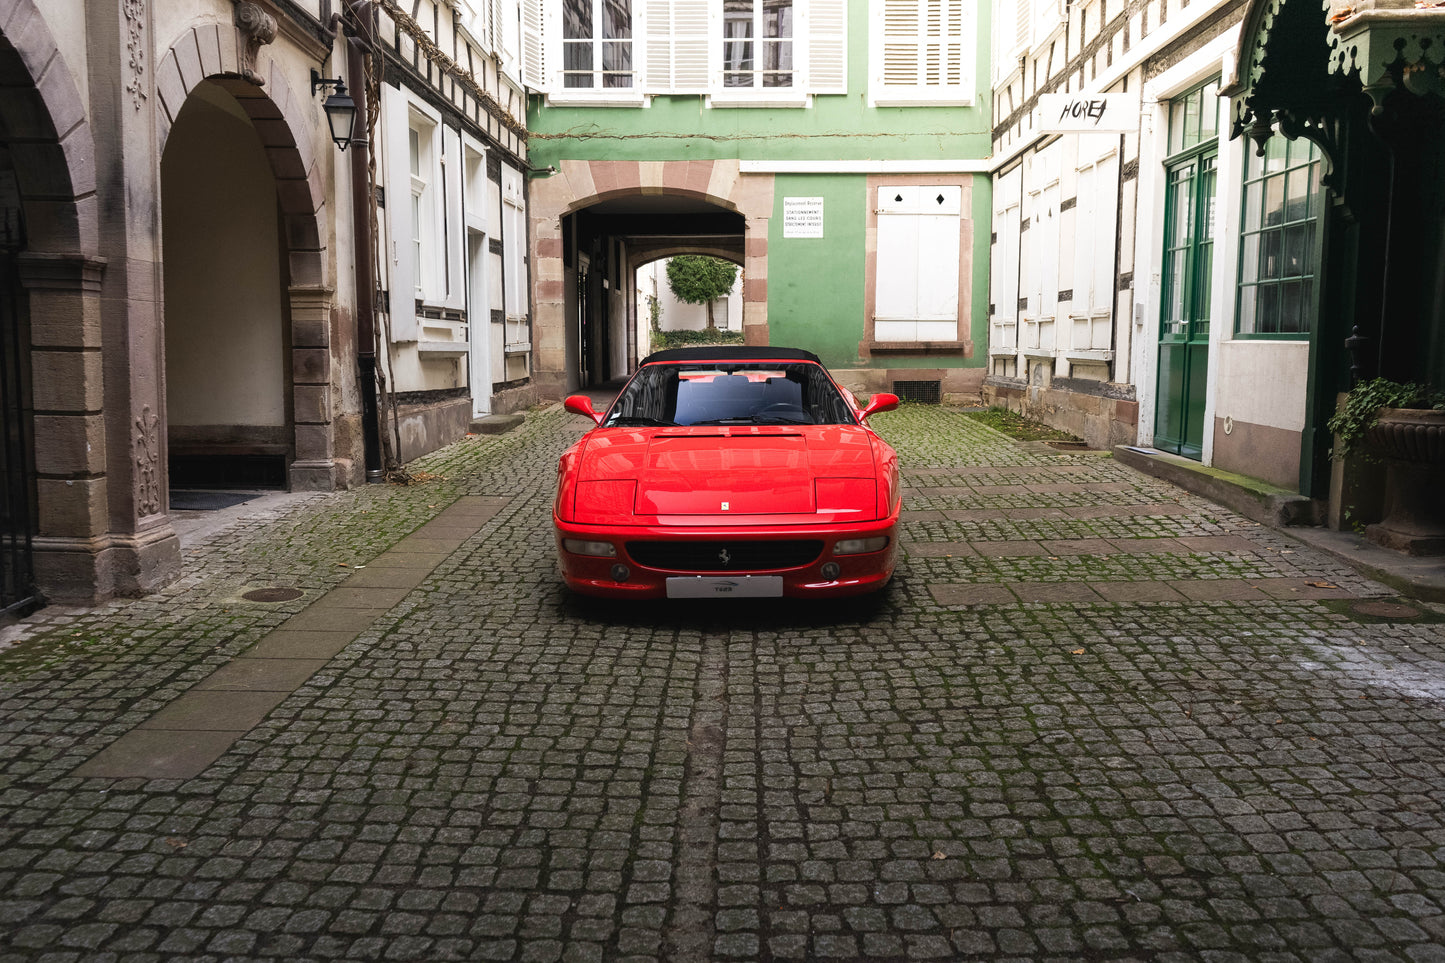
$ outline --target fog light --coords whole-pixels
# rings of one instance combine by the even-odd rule
[[[823,577],[828,580],[836,580],[842,570],[837,562],[827,562],[821,566],[821,573]]]
[[[616,557],[616,548],[611,542],[563,538],[562,545],[565,550],[573,554],[602,557]]]
[[[868,538],[854,539],[846,539],[838,541],[834,546],[834,555],[852,555],[870,553],[880,551],[888,545],[889,539],[886,535]]]
[[[612,566],[610,570],[611,578],[617,582],[625,582],[630,576],[630,569],[626,565],[618,563]]]

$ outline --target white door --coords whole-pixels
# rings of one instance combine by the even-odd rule
[[[486,234],[469,229],[467,250],[468,268],[469,367],[468,376],[472,399],[472,414],[474,418],[489,414],[492,407],[492,329],[490,304],[486,282],[486,264],[488,249]]]

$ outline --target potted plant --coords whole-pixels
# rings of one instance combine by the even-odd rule
[[[1366,528],[1366,536],[1383,545],[1417,555],[1445,554],[1445,455],[1445,393],[1417,384],[1405,384],[1378,377],[1355,386],[1327,426],[1338,436],[1334,454],[1338,458],[1361,449],[1367,457],[1386,462],[1384,519]]]

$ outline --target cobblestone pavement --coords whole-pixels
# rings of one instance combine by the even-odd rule
[[[845,959],[1444,960],[1445,636],[1438,611],[1388,606],[1390,592],[1296,542],[1101,457],[1014,443],[947,409],[912,406],[875,420],[900,451],[908,482],[905,556],[892,588],[873,604],[619,607],[565,598],[555,574],[548,520],[555,454],[581,431],[580,419],[550,409],[508,437],[466,440],[424,460],[421,483],[297,499],[186,548],[187,576],[160,595],[85,611],[45,610],[25,622],[0,660],[0,959],[764,960]],[[88,777],[113,748],[266,657],[298,669],[281,691],[189,778]],[[395,598],[352,579],[409,550],[435,556]],[[332,654],[299,650],[353,610],[365,611]],[[255,588],[299,588],[292,602],[246,601]]]

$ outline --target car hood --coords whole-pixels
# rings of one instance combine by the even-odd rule
[[[744,516],[806,515],[818,512],[818,479],[875,478],[875,464],[870,432],[859,426],[762,426],[708,427],[667,429],[607,429],[596,432],[583,453],[577,478],[581,482],[635,481],[632,511],[637,516],[707,516],[710,524],[729,518],[741,523]]]

